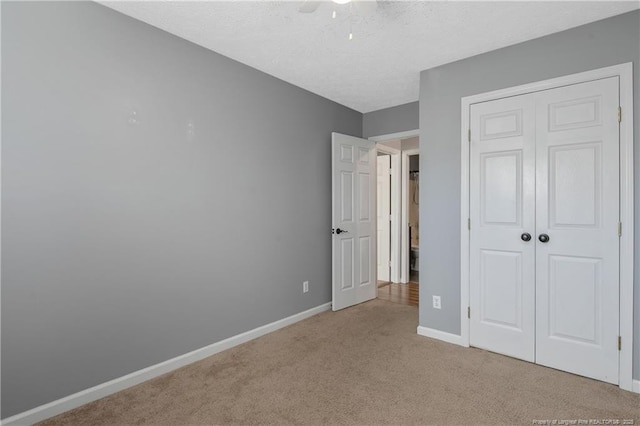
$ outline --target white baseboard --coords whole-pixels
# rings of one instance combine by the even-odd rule
[[[468,344],[463,341],[462,336],[456,335],[438,330],[429,328],[428,327],[418,326],[417,329],[417,334],[427,337],[432,338],[468,348]]]
[[[254,329],[168,360],[79,392],[2,420],[0,423],[4,426],[30,425],[49,418],[151,379],[236,346],[331,309],[330,302],[308,310]]]
[[[636,393],[640,394],[640,380],[633,380],[632,383],[632,391]]]

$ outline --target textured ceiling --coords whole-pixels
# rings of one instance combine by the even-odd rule
[[[418,100],[419,74],[422,70],[629,11],[640,7],[640,1],[622,2],[533,1],[525,2],[499,2],[489,1],[459,2],[408,1],[367,3],[340,6],[324,1],[313,14],[298,13],[301,2],[281,1],[147,1],[107,1],[102,4],[298,86],[364,113]],[[330,16],[335,8],[337,15],[335,20]],[[351,26],[353,34],[352,41],[348,36]]]

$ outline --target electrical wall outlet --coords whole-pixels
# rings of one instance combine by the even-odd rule
[[[303,293],[307,293],[309,290],[309,281],[304,281],[303,284]]]
[[[441,309],[441,300],[440,296],[433,295],[433,308],[436,309]]]

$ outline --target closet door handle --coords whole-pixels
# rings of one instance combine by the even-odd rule
[[[540,242],[545,243],[547,243],[550,239],[548,235],[546,234],[540,234],[538,238]]]
[[[523,233],[521,236],[521,240],[525,242],[527,242],[531,240],[531,235],[528,233]]]
[[[340,229],[341,228],[337,228],[335,232],[336,234],[347,233],[348,233],[348,231]]]

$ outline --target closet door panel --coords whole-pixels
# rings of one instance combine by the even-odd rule
[[[534,101],[531,95],[515,97],[477,104],[471,107],[471,124],[470,217],[471,221],[470,250],[470,304],[471,308],[470,335],[471,345],[530,361],[534,360],[534,241],[523,241],[522,234],[534,234],[534,168],[535,154],[533,141],[534,133]]]
[[[618,98],[618,81],[617,77],[535,93],[536,124],[536,234],[548,236],[548,242],[536,241],[536,363],[613,383],[618,382],[618,355],[619,239],[618,235],[619,209],[619,130],[617,118]]]

